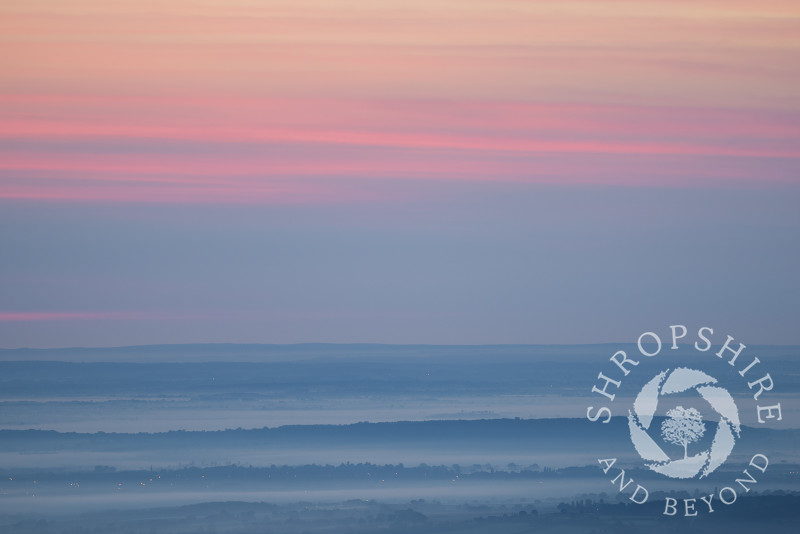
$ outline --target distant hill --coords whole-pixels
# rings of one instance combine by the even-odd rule
[[[304,344],[300,345],[176,345],[129,347],[102,349],[0,349],[0,398],[143,395],[230,395],[239,397],[257,395],[296,397],[300,395],[414,395],[420,398],[429,393],[458,397],[483,394],[589,396],[601,370],[612,375],[619,370],[608,360],[617,349],[626,348],[632,356],[637,348],[625,345],[507,345],[485,346],[363,345]],[[681,365],[699,368],[723,379],[718,373],[733,374],[729,378],[739,388],[730,390],[733,395],[747,397],[752,395],[733,367],[724,364],[711,353],[698,357],[697,352],[684,348],[657,357],[641,360],[636,370],[640,382],[667,368]],[[800,393],[800,347],[748,346],[749,354],[757,355],[776,380],[775,391],[784,394]],[[620,395],[632,395],[636,391],[620,389]]]
[[[108,451],[184,449],[284,449],[389,448],[442,449],[446,450],[485,449],[493,452],[521,450],[565,453],[586,452],[588,448],[604,453],[615,450],[621,455],[632,453],[626,419],[617,416],[610,424],[592,423],[584,419],[495,419],[360,423],[348,425],[295,425],[261,429],[189,432],[181,431],[130,434],[116,433],[81,433],[29,430],[0,430],[0,452],[85,451]],[[776,430],[744,427],[742,438],[737,444],[738,449],[763,452],[778,451],[796,454],[800,436],[800,430]]]
[[[172,362],[266,362],[311,360],[318,359],[354,360],[427,359],[456,362],[484,361],[488,358],[521,362],[528,361],[532,358],[542,362],[560,362],[567,358],[573,361],[605,361],[617,350],[623,349],[632,354],[636,354],[636,345],[631,343],[616,343],[569,345],[419,345],[306,343],[285,345],[271,344],[195,344],[151,345],[99,348],[63,348],[43,349],[21,348],[0,348],[0,361],[40,361],[165,363]],[[751,345],[747,347],[748,352],[769,360],[782,361],[788,358],[797,361],[800,357],[800,346]],[[685,357],[695,354],[689,346],[681,346],[678,350],[670,352],[670,357]]]

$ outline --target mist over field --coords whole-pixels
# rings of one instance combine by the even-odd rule
[[[591,391],[600,370],[610,374],[609,359],[619,348],[634,356],[636,345],[517,346],[265,345],[195,345],[104,349],[0,350],[0,523],[10,532],[76,532],[100,529],[105,532],[188,532],[213,525],[217,532],[258,532],[265,526],[279,532],[331,532],[322,517],[338,517],[338,529],[356,532],[373,529],[391,531],[480,531],[491,523],[498,529],[553,527],[589,515],[602,519],[654,511],[654,503],[637,508],[598,465],[598,458],[616,458],[618,466],[655,496],[685,494],[686,484],[644,470],[628,435],[626,413],[620,408],[607,424],[587,420],[587,406],[629,406],[642,380],[620,387],[613,403]],[[757,424],[751,391],[744,382],[729,388],[742,413],[742,436],[724,467],[691,488],[714,493],[742,474],[755,450],[769,457],[770,467],[740,499],[790,498],[800,487],[800,434],[796,406],[800,377],[792,370],[798,347],[749,347],[777,379],[772,398],[783,403],[783,426]],[[635,370],[642,378],[683,364],[723,375],[729,366],[712,354],[702,356],[685,346],[667,355],[641,361]],[[705,443],[711,439],[716,423],[710,419]],[[693,401],[687,393],[674,400],[687,405]],[[123,510],[138,510],[135,520]]]

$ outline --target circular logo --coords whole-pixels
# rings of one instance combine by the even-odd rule
[[[724,463],[734,448],[736,439],[740,434],[740,424],[737,406],[727,390],[716,385],[716,379],[699,370],[681,367],[659,373],[643,386],[635,399],[632,410],[627,411],[631,439],[638,454],[644,459],[651,470],[672,478],[686,479],[695,477],[702,478],[707,476]],[[714,412],[713,418],[719,418],[713,440],[707,449],[690,454],[689,447],[705,435],[706,427],[703,416],[697,409],[678,406],[668,410],[660,426],[653,424],[660,400],[671,395],[682,394],[692,395],[692,391],[705,400]],[[661,442],[682,446],[684,451],[683,458],[672,459],[651,435],[657,434]]]
[[[770,398],[775,384],[757,356],[743,355],[747,345],[735,342],[734,336],[726,335],[723,341],[713,342],[714,329],[706,326],[697,328],[694,343],[686,339],[690,331],[684,324],[669,325],[670,343],[664,343],[658,332],[646,331],[639,336],[633,349],[617,350],[610,356],[608,367],[599,373],[590,392],[605,399],[605,406],[587,406],[586,417],[591,423],[612,424],[613,414],[612,405],[622,392],[627,413],[628,432],[635,450],[645,466],[662,476],[652,478],[663,494],[663,515],[693,517],[701,512],[711,514],[717,502],[727,506],[736,502],[738,495],[749,492],[760,474],[765,473],[770,463],[768,456],[762,452],[754,452],[740,476],[736,474],[740,466],[721,467],[729,460],[743,430],[740,424],[740,412],[729,391],[717,383],[717,379],[702,370],[716,362],[725,362],[723,378],[727,380],[742,378],[738,389],[730,390],[753,397],[752,412],[743,414],[758,425],[782,421],[781,403]],[[638,505],[647,503],[651,492],[638,480],[634,482],[629,465],[621,464],[615,455],[605,454],[597,459],[600,467],[620,493],[629,492],[628,500]],[[662,477],[676,479],[700,479],[694,496],[676,496],[672,480],[656,480]],[[672,350],[691,368],[674,363],[667,369],[655,360]],[[716,483],[731,476],[732,482],[721,487]],[[705,493],[713,479],[715,487],[713,493]],[[737,451],[738,462],[745,458]],[[633,382],[630,390],[622,385]]]

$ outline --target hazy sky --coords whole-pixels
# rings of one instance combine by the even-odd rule
[[[0,347],[88,346],[192,342],[573,343],[630,340],[643,331],[675,322],[714,326],[750,343],[800,344],[800,5],[790,1],[537,2],[518,0],[401,1],[107,0],[46,1],[28,0],[0,4]]]

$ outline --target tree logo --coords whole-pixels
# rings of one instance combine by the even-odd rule
[[[733,399],[727,390],[715,385],[717,380],[701,371],[682,367],[661,372],[644,385],[634,401],[633,410],[627,413],[631,439],[638,454],[647,462],[647,468],[671,478],[704,478],[724,463],[732,451],[740,431],[738,410]],[[707,402],[718,419],[716,431],[711,445],[706,449],[690,455],[690,445],[700,441],[707,429],[701,413],[697,409],[678,406],[666,412],[666,417],[661,424],[660,441],[684,448],[683,458],[672,459],[662,448],[651,435],[649,431],[655,417],[660,399],[677,394],[691,394],[692,390]]]
[[[663,422],[661,427],[663,439],[675,445],[682,445],[684,448],[684,459],[688,459],[688,444],[699,440],[704,435],[706,427],[702,420],[701,414],[694,408],[684,409],[681,405],[676,408],[672,409],[667,412],[668,419]]]

